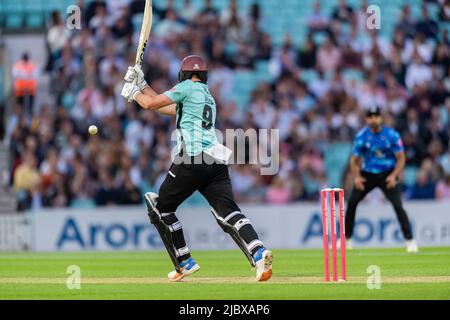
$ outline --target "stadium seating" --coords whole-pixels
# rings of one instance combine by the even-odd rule
[[[261,29],[269,34],[275,47],[281,45],[289,34],[296,49],[304,42],[308,32],[308,20],[312,12],[313,3],[317,0],[237,0],[238,5],[241,12],[247,14],[250,7],[253,3],[257,3],[261,6],[262,17],[260,24]],[[17,32],[26,26],[25,33],[33,29],[39,30],[47,26],[52,12],[56,9],[66,18],[68,6],[75,4],[77,0],[0,0],[0,27],[4,30]],[[234,101],[244,113],[248,111],[252,93],[262,82],[270,82],[274,80],[274,76],[271,72],[271,60],[251,61],[255,64],[253,69],[233,69],[233,83],[231,93],[226,95],[223,102]],[[342,184],[344,174],[347,168],[351,150],[351,142],[333,142],[323,151],[324,157],[325,173],[328,185],[337,186]],[[380,35],[389,40],[391,39],[400,14],[402,5],[409,4],[414,18],[420,18],[423,0],[369,0],[370,4],[375,4],[381,6],[382,10]],[[316,194],[324,182],[307,172],[303,172],[305,189],[309,195]],[[364,81],[364,75],[362,71],[357,69],[343,69],[342,78],[346,81],[352,81],[360,83]],[[300,79],[310,85],[320,77],[316,69],[306,69],[299,72]],[[404,174],[404,180],[405,186],[410,187],[415,185],[417,172],[417,167],[407,167]],[[75,104],[77,92],[69,92],[62,95],[62,105],[69,111]],[[331,15],[339,0],[321,0],[322,10],[327,16]],[[138,13],[131,18],[134,31],[138,33],[142,25],[143,13]],[[321,46],[328,36],[326,32],[315,32],[313,36],[313,41],[317,46]],[[212,0],[214,7],[219,10],[227,9],[230,0]],[[76,208],[88,208],[94,205],[92,201],[78,200],[71,205]],[[237,44],[230,41],[225,44],[225,52],[233,56],[237,49]],[[435,18],[439,15],[439,5],[427,3],[431,16]],[[189,201],[187,205],[196,205],[202,202],[201,197],[196,193]],[[353,6],[354,10],[360,10],[361,0],[347,0],[348,4]],[[168,0],[154,0],[154,6],[165,8]],[[205,0],[191,0],[192,5],[200,10]],[[366,43],[371,41],[369,35],[365,33],[361,33],[359,41]],[[175,0],[175,7],[182,11],[184,0]],[[450,22],[440,24],[440,28],[450,30]],[[448,119],[448,114],[443,107],[442,119]],[[147,191],[154,188],[149,185],[145,185],[140,188]],[[350,26],[344,22],[341,27],[348,32]],[[158,16],[155,14],[153,24],[158,24]],[[0,103],[2,98],[1,82],[0,78]],[[330,74],[326,72],[325,77],[330,80]],[[94,0],[85,0],[86,4]],[[435,46],[436,42],[432,40],[431,44]]]
[[[1,66],[0,67],[0,104],[2,104],[3,100],[3,72]]]
[[[42,27],[44,24],[44,15],[43,8],[44,8],[43,4],[41,0],[23,0],[26,8],[25,13],[25,22],[27,27],[29,28],[36,29]]]
[[[302,42],[306,33],[306,26],[308,17],[312,10],[313,0],[286,0],[282,2],[278,0],[265,0],[259,2],[264,16],[264,23],[262,26],[272,37],[275,44],[281,43],[285,34],[290,33],[296,44]],[[68,6],[76,4],[76,0],[2,0],[0,6],[0,24],[4,20],[5,29],[16,29],[26,25],[29,28],[38,28],[42,27],[45,19],[54,10],[59,10],[64,16]],[[382,6],[383,10],[382,23],[383,27],[380,33],[388,35],[393,32],[393,27],[397,21],[397,18],[403,4],[410,4],[413,16],[419,17],[421,13],[421,6],[422,0],[374,0],[369,3]],[[321,1],[322,9],[326,14],[330,14],[338,2],[338,0],[328,0],[326,1]],[[431,3],[427,4],[431,17],[436,18],[439,12],[439,5]],[[245,11],[256,1],[252,0],[240,0],[238,3],[240,10]],[[218,10],[222,10],[228,6],[229,0],[214,0],[213,3]],[[154,5],[161,8],[166,7],[166,0],[154,0]],[[360,5],[360,0],[348,0],[347,3],[358,9]],[[203,0],[192,0],[193,7],[201,8],[203,4]],[[183,4],[183,0],[176,0],[175,5],[177,9],[181,9]],[[86,3],[93,1],[89,0]]]
[[[3,2],[0,2],[0,29],[3,25],[4,19],[4,10],[3,6],[4,8]]]
[[[63,17],[67,15],[66,11],[69,5],[77,4],[75,0],[2,0],[0,4],[0,25],[5,27],[5,30],[17,30],[24,27],[31,29],[39,29],[44,27],[45,22],[53,11],[56,10],[60,12]]]
[[[283,40],[286,33],[290,34],[295,44],[303,42],[306,35],[306,26],[309,14],[311,13],[314,0],[288,0],[281,2],[277,0],[267,0],[259,2],[263,13],[263,22],[261,27],[270,34],[275,44],[280,44]],[[2,0],[3,9],[0,6],[0,25],[3,17],[5,28],[10,29],[17,29],[23,26],[33,29],[42,27],[46,18],[54,10],[59,10],[64,16],[68,6],[77,3],[73,0]],[[374,0],[369,4],[381,5],[383,9],[381,34],[387,37],[391,36],[398,16],[401,10],[401,5],[410,3],[413,16],[420,17],[422,0]],[[339,0],[328,0],[320,2],[324,13],[330,14]],[[241,11],[247,11],[255,0],[241,0],[237,2]],[[222,10],[228,6],[228,0],[216,0],[212,2],[217,10]],[[435,18],[439,12],[439,6],[435,4],[427,4],[431,16]],[[166,0],[155,0],[154,5],[161,8],[166,7]],[[201,8],[204,0],[192,0],[193,7]],[[360,0],[348,0],[347,2],[355,8],[359,8]],[[175,8],[182,9],[183,0],[175,0]],[[138,15],[133,22],[138,25],[141,19]],[[316,37],[319,42],[323,41],[323,35],[319,34]]]
[[[3,3],[3,11],[5,23],[5,27],[9,29],[17,29],[21,27],[23,22],[23,12],[24,6],[21,0],[4,0]]]

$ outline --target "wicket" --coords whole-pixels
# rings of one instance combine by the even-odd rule
[[[345,237],[344,204],[344,190],[339,188],[326,188],[321,191],[322,214],[323,234],[324,257],[325,277],[325,281],[330,282],[329,251],[329,239],[328,216],[328,193],[329,197],[330,217],[332,258],[333,279],[334,283],[338,281],[338,264],[337,241],[336,222],[335,193],[338,193],[339,197],[338,203],[339,207],[340,235],[341,272],[341,280],[344,281],[347,279],[346,270],[346,258]]]

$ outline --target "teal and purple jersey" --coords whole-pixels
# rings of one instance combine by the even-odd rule
[[[176,118],[177,142],[178,152],[180,152],[184,143],[187,154],[191,156],[197,155],[214,145],[218,144],[215,131],[216,111],[216,103],[209,90],[208,86],[202,83],[189,80],[185,80],[170,90],[163,93],[176,104]]]
[[[354,140],[353,150],[352,152],[353,156],[363,158],[362,171],[376,174],[389,171],[395,168],[397,159],[396,158],[396,154],[404,151],[403,143],[399,133],[392,128],[383,126],[381,131],[378,133],[373,133],[369,127],[365,127],[357,134]]]

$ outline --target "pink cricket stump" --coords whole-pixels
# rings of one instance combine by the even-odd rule
[[[328,236],[328,226],[327,219],[328,221],[327,196],[327,192],[326,190],[322,190],[321,194],[322,206],[322,216],[323,230],[322,228],[323,234],[324,258],[325,276],[325,281],[330,281],[329,256],[329,251],[328,247],[329,243]]]
[[[333,277],[333,281],[338,281],[337,255],[337,245],[336,224],[336,219],[335,198],[335,191],[331,189],[330,194],[330,218],[332,242],[332,259]]]
[[[339,216],[340,224],[340,233],[341,255],[341,276],[342,280],[346,280],[347,279],[346,270],[346,248],[345,227],[344,206],[344,191],[343,189],[339,191],[339,200],[340,218]]]

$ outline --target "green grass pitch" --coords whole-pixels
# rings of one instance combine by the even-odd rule
[[[198,299],[248,299],[252,300],[269,299],[450,299],[450,248],[422,248],[418,254],[408,254],[402,249],[357,249],[347,252],[348,279],[347,283],[324,283],[323,278],[323,250],[274,250],[273,278],[268,283],[257,283],[253,281],[254,274],[244,256],[238,251],[194,251],[193,255],[202,268],[182,283],[169,283],[166,278],[168,272],[173,269],[165,252],[64,253],[0,253],[0,299]],[[78,265],[81,270],[81,288],[77,290],[69,290],[65,284],[68,276],[66,272],[68,265]],[[367,272],[368,266],[379,266],[381,273],[381,287],[377,289],[368,289],[367,280],[372,275]]]

